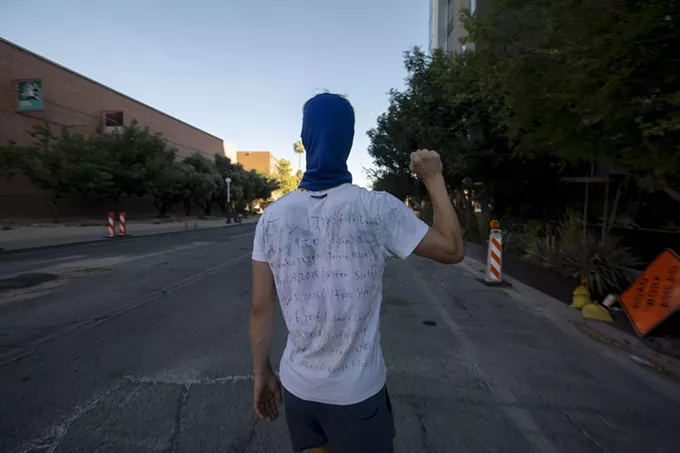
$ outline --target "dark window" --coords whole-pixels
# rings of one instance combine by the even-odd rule
[[[117,111],[115,112],[104,112],[103,117],[104,115],[104,127],[120,127],[124,125],[123,118],[123,111]]]

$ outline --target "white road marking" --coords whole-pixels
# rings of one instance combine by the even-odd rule
[[[254,379],[254,375],[234,375],[208,379],[177,379],[157,378],[145,377],[135,378],[131,376],[126,376],[126,379],[133,383],[148,384],[174,385],[183,385],[222,384],[244,381],[249,381]]]
[[[228,239],[231,239],[243,237],[250,236],[254,236],[254,232],[250,232],[252,233],[246,233],[238,235],[232,236]]]

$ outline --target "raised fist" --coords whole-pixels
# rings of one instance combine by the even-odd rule
[[[411,153],[410,170],[415,173],[418,178],[425,181],[442,174],[442,164],[440,156],[437,152],[424,149]]]

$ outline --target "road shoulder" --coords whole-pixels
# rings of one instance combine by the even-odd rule
[[[660,373],[680,382],[680,359],[661,354],[648,348],[642,339],[628,334],[606,323],[584,319],[580,311],[569,308],[566,304],[506,274],[502,277],[513,286],[504,290],[515,300],[521,303],[528,303],[543,315],[557,324],[563,330],[568,329],[570,334],[577,331],[607,347],[613,347],[628,354],[628,359],[654,372]],[[466,256],[464,264],[470,271],[480,277],[484,276],[485,264]]]

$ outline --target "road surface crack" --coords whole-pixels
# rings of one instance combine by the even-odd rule
[[[251,427],[247,435],[238,440],[231,445],[227,453],[244,453],[248,448],[255,436],[255,429],[257,422],[254,422]]]
[[[20,448],[13,451],[16,453],[26,453],[38,449],[47,449],[45,453],[53,453],[57,448],[64,437],[74,422],[90,411],[115,391],[123,385],[123,380],[98,396],[85,405],[77,407],[69,416],[47,429],[42,435],[30,441]]]
[[[562,413],[575,428],[591,443],[599,450],[597,451],[606,452],[611,451],[603,445],[598,442],[591,436],[589,432],[574,420],[569,413],[565,411],[561,411]]]
[[[183,428],[183,425],[186,408],[186,404],[191,384],[187,384],[182,386],[182,390],[179,397],[177,410],[176,413],[175,426],[170,442],[170,446],[169,453],[176,453],[179,441],[179,437]]]
[[[438,279],[432,273],[428,273],[434,281],[439,284],[444,291],[450,296],[453,302],[474,320],[478,319],[472,314],[461,300],[457,297]]]
[[[435,453],[431,446],[429,440],[427,427],[423,418],[422,414],[418,411],[416,411],[420,427],[420,429],[425,450],[424,451],[428,453]]]

